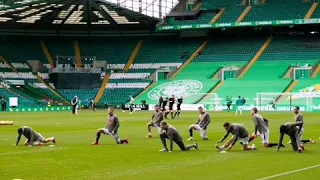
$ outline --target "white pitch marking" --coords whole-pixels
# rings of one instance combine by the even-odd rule
[[[320,164],[318,164],[316,165],[307,167],[295,170],[282,173],[271,176],[266,177],[258,179],[255,180],[266,180],[275,178],[291,174],[299,172],[304,171],[311,169],[317,168],[320,167]]]

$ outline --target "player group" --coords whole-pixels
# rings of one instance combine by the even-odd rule
[[[253,141],[256,137],[260,136],[265,147],[267,148],[277,146],[278,152],[281,147],[285,147],[282,142],[284,135],[288,135],[291,140],[292,149],[300,153],[304,151],[304,143],[315,143],[315,141],[311,139],[307,140],[302,140],[302,136],[304,132],[304,120],[299,107],[294,107],[294,116],[295,122],[292,122],[281,125],[279,129],[280,133],[280,138],[278,143],[269,143],[269,137],[270,133],[269,128],[269,121],[260,114],[258,113],[258,109],[255,107],[251,109],[252,119],[255,129],[250,137],[248,131],[242,124],[225,122],[222,126],[225,128],[226,132],[222,139],[217,142],[216,147],[219,151],[231,150],[238,140],[243,147],[243,150],[255,150],[257,149],[255,145],[249,146],[249,143]],[[186,146],[180,132],[173,126],[164,121],[166,111],[163,111],[159,105],[155,105],[151,121],[147,124],[148,134],[147,138],[152,138],[152,132],[151,134],[152,127],[157,128],[163,147],[160,151],[167,152],[173,152],[173,143],[177,144],[182,151],[187,151],[194,148],[199,150],[199,145],[196,143]],[[108,118],[106,127],[98,129],[96,133],[96,138],[92,145],[99,145],[99,141],[102,134],[113,136],[117,144],[129,144],[128,138],[120,139],[118,132],[120,125],[119,117],[115,113],[115,109],[111,107],[108,110]],[[56,143],[56,139],[53,137],[49,138],[45,138],[30,127],[25,126],[18,129],[18,138],[16,144],[17,146],[22,135],[26,137],[25,145],[32,146],[42,145],[49,142]],[[189,133],[190,137],[188,141],[193,140],[193,131],[196,130],[200,132],[200,136],[205,140],[208,140],[207,129],[211,122],[210,114],[205,111],[203,107],[198,107],[199,116],[197,122],[189,126]],[[234,135],[223,145],[219,146],[218,144],[224,142],[229,135],[230,134]],[[170,147],[167,146],[167,139],[169,141]]]

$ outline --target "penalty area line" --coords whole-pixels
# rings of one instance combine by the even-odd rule
[[[266,177],[257,179],[255,180],[267,180],[283,176],[299,172],[308,170],[320,167],[320,164],[318,164],[316,165],[307,167],[295,170],[282,173],[271,176]]]

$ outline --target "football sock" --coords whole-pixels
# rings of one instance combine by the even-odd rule
[[[167,115],[170,113],[168,112],[165,113],[165,118],[167,118]]]
[[[148,135],[152,135],[151,132],[148,132]]]
[[[96,139],[96,143],[98,143],[101,135],[100,131],[99,133],[98,131]]]
[[[255,136],[250,136],[249,141],[250,142],[254,140],[255,138]]]
[[[305,144],[306,143],[310,143],[312,141],[308,140],[302,140],[301,142]]]
[[[178,117],[180,114],[180,110],[177,114]]]
[[[190,137],[193,137],[193,129],[191,128],[190,127],[189,132]]]
[[[266,147],[271,147],[278,146],[278,144],[276,143],[270,143],[265,146]]]
[[[175,118],[177,116],[178,112],[175,112],[174,117]]]

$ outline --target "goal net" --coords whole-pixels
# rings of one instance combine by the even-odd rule
[[[282,92],[266,93],[260,92],[262,93],[257,93],[256,98],[256,106],[262,111],[292,111],[296,105],[300,107],[302,111],[311,111],[318,110],[318,106],[320,105],[320,92],[298,92],[284,93]]]

